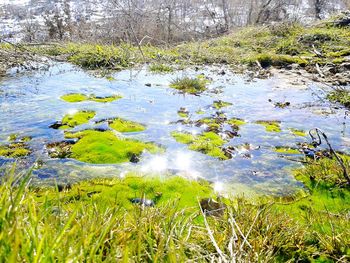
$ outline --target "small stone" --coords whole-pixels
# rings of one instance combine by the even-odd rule
[[[146,83],[145,86],[150,87],[153,85],[150,83]]]
[[[133,153],[130,159],[131,164],[132,163],[136,163],[140,162],[140,157],[138,155],[134,154]]]
[[[130,200],[132,202],[130,203],[137,204],[138,204],[142,206],[153,207],[155,204],[153,200],[141,198],[134,198]]]
[[[205,198],[207,199],[202,199],[200,202],[200,206],[203,213],[208,216],[212,216],[219,217],[223,216],[225,209],[226,211],[226,206],[224,203],[215,201],[214,199],[210,198]]]

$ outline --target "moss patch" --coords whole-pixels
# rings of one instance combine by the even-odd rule
[[[238,126],[238,127],[246,124],[246,121],[242,119],[236,118],[232,118],[228,120],[228,124],[232,126]]]
[[[219,100],[218,101],[214,101],[213,106],[214,108],[219,109],[230,106],[234,105],[232,103]]]
[[[350,108],[350,91],[344,88],[345,89],[340,89],[340,88],[330,92],[327,96],[327,97],[330,101],[339,103],[348,108]]]
[[[220,136],[213,132],[205,132],[199,135],[193,135],[189,133],[183,132],[172,132],[171,134],[175,139],[179,143],[187,144],[189,149],[203,153],[213,157],[218,158],[224,160],[228,159],[221,147],[227,142],[220,137]]]
[[[118,95],[114,95],[112,96],[107,96],[103,97],[95,96],[90,97],[89,100],[96,102],[103,103],[113,102],[114,101],[122,98],[122,96]]]
[[[159,147],[151,143],[145,143],[137,140],[125,139],[118,137],[111,131],[104,131],[104,132],[93,130],[85,130],[85,131],[74,133],[66,133],[66,138],[78,138],[77,142],[71,146],[70,150],[71,152],[70,157],[78,160],[84,162],[96,164],[110,164],[128,162],[135,155],[140,156],[145,149],[153,153],[161,151]]]
[[[260,120],[262,121],[256,121],[256,124],[259,124],[264,126],[267,132],[281,132],[280,123],[279,121],[264,121]]]
[[[75,93],[71,93],[69,94],[68,94],[61,96],[61,99],[67,102],[73,103],[78,102],[80,102],[88,100],[88,96],[87,96],[83,94]]]
[[[187,93],[195,95],[203,92],[206,90],[206,86],[208,82],[209,81],[204,78],[200,77],[194,78],[185,77],[183,78],[179,78],[174,80],[170,85],[170,87],[178,90],[184,93]]]
[[[293,128],[288,129],[295,135],[297,136],[304,137],[306,136],[306,132],[305,131]]]
[[[75,127],[89,122],[89,120],[95,117],[96,113],[93,111],[78,111],[77,113],[73,114],[68,114],[64,116],[61,122],[62,126],[61,125],[60,129],[74,128]]]
[[[279,146],[275,147],[275,152],[283,154],[289,154],[293,155],[297,154],[301,154],[299,150],[294,148],[286,147],[282,146]]]
[[[190,181],[180,177],[167,177],[163,178],[150,176],[142,177],[132,174],[128,174],[124,179],[97,179],[90,181],[86,181],[72,186],[70,190],[60,196],[62,203],[68,204],[75,200],[82,202],[91,202],[91,199],[102,205],[112,202],[117,202],[118,206],[128,209],[134,209],[135,206],[129,201],[134,198],[146,198],[154,201],[156,206],[160,206],[168,203],[172,201],[178,201],[177,206],[181,208],[196,207],[198,204],[198,198],[214,196],[213,190],[207,182],[203,181],[199,182],[195,181]],[[49,200],[57,197],[56,191],[45,191],[49,196]],[[38,197],[40,201],[45,193],[43,190]]]
[[[177,112],[179,117],[184,118],[188,118],[189,116],[189,111],[185,108],[181,107],[183,108],[179,108],[181,109],[177,111],[179,112]]]
[[[306,226],[312,232],[317,236],[322,236],[321,242],[317,241],[319,239],[313,238],[309,240],[314,247],[320,246],[329,251],[333,251],[340,255],[345,255],[350,256],[350,224],[348,218],[350,210],[350,189],[349,185],[343,184],[346,182],[343,177],[341,168],[335,159],[326,158],[316,161],[314,161],[302,168],[295,171],[295,175],[297,179],[304,183],[309,191],[309,195],[305,198],[292,202],[287,205],[274,205],[278,211],[282,211]],[[350,157],[342,155],[342,157],[348,170],[350,168],[349,163]]]
[[[86,95],[78,93],[72,93],[65,95],[61,96],[61,99],[67,102],[73,103],[85,101],[92,101],[101,103],[105,103],[114,101],[119,99],[122,98],[120,95],[115,95],[102,97],[93,95]]]
[[[23,143],[17,142],[19,143],[12,143],[8,145],[6,145],[0,146],[0,156],[10,158],[16,158],[28,156],[31,152],[27,146]]]
[[[143,131],[147,128],[145,126],[139,123],[127,120],[120,118],[114,118],[116,119],[108,120],[108,122],[110,127],[115,130],[119,132],[138,132]]]

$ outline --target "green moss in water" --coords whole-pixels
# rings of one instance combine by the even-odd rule
[[[181,109],[177,112],[179,117],[184,118],[188,118],[189,116],[189,112],[186,108],[182,107],[183,108],[179,108]]]
[[[18,137],[18,134],[10,134],[8,138],[8,141],[16,141]]]
[[[67,191],[61,192],[59,197],[54,189],[40,189],[37,195],[38,200],[45,200],[49,202],[56,202],[58,197],[61,203],[66,206],[74,205],[75,202],[85,202],[90,203],[92,199],[100,206],[104,207],[110,204],[117,202],[119,207],[129,209],[133,209],[135,205],[132,204],[130,200],[134,198],[146,198],[154,201],[156,206],[166,205],[170,202],[177,201],[176,206],[180,208],[198,207],[198,199],[211,197],[215,197],[212,187],[206,181],[192,181],[176,176],[166,177],[150,176],[141,177],[134,174],[128,174],[124,179],[97,179],[89,181],[84,181],[71,186],[71,190]]]
[[[90,97],[89,101],[90,100],[95,102],[104,103],[112,102],[114,101],[122,98],[122,96],[118,95],[114,95],[112,96],[101,97],[95,96]]]
[[[218,101],[214,101],[213,106],[214,108],[219,109],[230,106],[234,105],[232,103],[219,100]]]
[[[286,147],[282,146],[279,146],[275,147],[275,152],[283,154],[289,154],[293,155],[297,154],[301,154],[299,150],[294,148]]]
[[[59,128],[62,129],[73,128],[80,125],[87,123],[88,123],[89,120],[95,117],[96,113],[93,111],[79,111],[76,113],[72,114],[68,114],[64,116],[61,123],[62,123],[62,126]]]
[[[78,102],[80,102],[88,100],[88,96],[87,96],[83,94],[75,93],[71,93],[69,94],[68,94],[61,96],[61,99],[67,102],[73,103]]]
[[[280,123],[279,121],[257,121],[256,124],[259,124],[264,126],[267,132],[281,132]]]
[[[343,172],[336,160],[325,158],[318,161],[315,161],[295,171],[295,175],[296,179],[302,182],[309,190],[309,195],[305,198],[300,199],[286,205],[274,205],[279,210],[287,213],[292,217],[303,223],[316,232],[316,234],[328,235],[339,238],[339,242],[345,244],[349,244],[349,225],[348,216],[350,205],[350,188],[343,177]],[[347,168],[349,171],[349,156],[341,156],[345,162]],[[349,249],[347,254],[350,255]]]
[[[213,157],[218,158],[223,160],[227,160],[228,158],[222,150],[222,146],[227,142],[220,137],[220,136],[213,132],[205,132],[199,135],[193,135],[189,133],[185,132],[172,132],[171,134],[175,139],[179,143],[187,144],[189,149],[203,153]]]
[[[110,164],[128,162],[134,155],[138,156],[141,155],[144,150],[148,150],[152,153],[160,152],[161,148],[151,143],[146,143],[139,141],[117,137],[112,131],[104,131],[104,132],[93,130],[85,130],[85,131],[74,133],[66,133],[66,138],[76,138],[80,139],[71,147],[71,158],[84,162],[96,164]]]
[[[306,135],[306,132],[305,131],[293,128],[288,129],[296,136],[303,137],[307,136]]]
[[[109,121],[109,126],[113,129],[119,132],[137,132],[144,131],[146,128],[142,124],[135,122],[119,118],[114,119]]]
[[[120,95],[116,95],[101,97],[93,95],[88,96],[83,94],[77,93],[73,93],[69,94],[61,96],[61,99],[67,102],[73,103],[85,101],[92,101],[101,103],[105,103],[114,101],[119,99],[122,98]]]
[[[205,111],[202,109],[200,109],[196,111],[196,114],[201,115],[205,114]]]
[[[16,158],[28,156],[31,153],[27,146],[23,143],[10,143],[12,144],[0,146],[0,156],[8,158]]]
[[[348,108],[350,108],[350,91],[346,89],[342,89],[340,88],[330,92],[327,96],[327,97],[331,102],[335,102],[339,103]]]
[[[242,119],[237,118],[233,118],[229,120],[228,119],[228,124],[234,126],[241,126],[246,124],[246,121]]]
[[[179,78],[174,80],[170,85],[170,87],[178,90],[184,93],[194,94],[199,94],[205,91],[206,89],[206,85],[208,81],[204,78],[193,78],[185,77],[183,78]]]
[[[149,70],[154,73],[169,73],[173,72],[173,68],[171,66],[164,64],[158,63],[154,63],[156,64],[152,64],[149,66]]]
[[[224,122],[222,122],[218,119],[212,118],[203,118],[198,121],[198,124],[203,125],[207,125],[208,128],[205,130],[212,131],[218,131],[220,129]]]

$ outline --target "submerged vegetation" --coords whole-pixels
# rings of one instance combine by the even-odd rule
[[[119,118],[115,118],[115,119],[108,120],[109,126],[116,131],[124,133],[125,132],[138,132],[143,131],[145,130],[145,126],[136,122],[131,121]]]
[[[24,157],[28,156],[31,152],[27,144],[32,138],[29,136],[23,136],[21,137],[17,134],[11,134],[8,139],[10,143],[6,145],[0,145],[0,157],[13,158],[17,158]]]
[[[190,150],[197,151],[206,154],[210,156],[224,160],[228,159],[221,147],[227,142],[220,137],[220,136],[213,132],[205,132],[198,135],[194,135],[190,133],[184,132],[174,132],[171,134],[175,139],[179,143],[187,144]]]
[[[87,101],[91,101],[103,103],[111,102],[123,98],[119,95],[116,95],[101,97],[93,95],[86,95],[78,93],[71,93],[69,94],[68,94],[61,96],[61,99],[67,102],[73,103]]]
[[[256,124],[259,124],[264,126],[267,132],[274,132],[278,133],[281,132],[280,123],[279,121],[267,121],[259,120],[261,121],[256,121]]]

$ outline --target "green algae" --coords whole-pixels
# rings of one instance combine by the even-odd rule
[[[205,114],[205,111],[202,109],[200,109],[196,111],[196,114],[201,115]]]
[[[183,144],[187,144],[189,149],[192,150],[203,153],[210,156],[223,160],[227,160],[228,158],[223,151],[222,146],[227,142],[220,137],[220,136],[213,132],[205,132],[199,135],[193,135],[189,133],[185,132],[172,132],[171,135],[176,141]]]
[[[195,78],[183,77],[185,78],[178,78],[173,81],[170,85],[170,87],[178,90],[184,93],[192,94],[195,95],[199,94],[205,91],[208,80],[202,77],[200,79],[199,77]]]
[[[88,99],[91,101],[102,103],[106,103],[116,101],[114,100],[118,100],[122,98],[122,96],[118,95],[114,95],[110,96],[101,97],[97,96],[92,96]]]
[[[246,124],[246,121],[242,119],[236,118],[232,118],[228,120],[228,124],[232,126],[238,126],[238,127]]]
[[[219,109],[226,107],[232,106],[233,105],[232,103],[219,100],[218,101],[214,101],[213,106],[214,108]]]
[[[102,97],[93,95],[86,95],[78,93],[71,93],[69,94],[68,94],[61,96],[61,99],[67,102],[73,103],[87,101],[92,101],[102,103],[114,102],[113,101],[123,98],[119,95],[115,95]]]
[[[31,152],[28,148],[24,143],[12,143],[8,145],[0,145],[0,156],[8,158],[17,158],[24,157],[28,156]]]
[[[68,94],[61,96],[61,99],[67,102],[73,103],[80,102],[88,100],[88,96],[87,96],[83,94],[75,93],[72,93]]]
[[[65,138],[78,138],[77,142],[71,146],[70,150],[71,152],[70,157],[83,162],[97,164],[111,164],[129,162],[134,155],[139,156],[146,150],[152,153],[156,153],[161,151],[161,148],[152,143],[146,143],[139,141],[130,139],[126,139],[116,136],[113,131],[86,130],[75,133],[65,133]]]
[[[121,133],[128,132],[138,132],[143,131],[146,129],[145,126],[139,123],[123,119],[119,118],[114,118],[116,119],[110,120],[108,121],[111,128],[119,132],[123,132]]]
[[[32,140],[32,137],[30,136],[24,136],[20,137],[19,134],[15,133],[14,134],[10,134],[8,138],[8,141],[13,142],[28,142]]]
[[[288,129],[295,135],[300,137],[304,137],[306,136],[306,132],[303,130],[301,130],[293,128]]]
[[[60,129],[64,129],[73,128],[75,127],[89,122],[89,120],[95,117],[96,113],[93,111],[79,111],[73,114],[66,114],[63,118],[61,122],[62,126],[61,125]]]
[[[265,128],[267,132],[274,132],[278,133],[281,132],[280,123],[279,121],[267,121],[259,120],[261,121],[256,121],[256,124],[263,125]]]
[[[301,154],[301,152],[297,149],[289,147],[280,146],[276,146],[278,147],[275,147],[275,152],[283,154],[289,154],[293,155],[297,154]]]
[[[179,112],[177,112],[179,117],[184,118],[188,118],[189,116],[189,112],[186,108],[182,107],[183,108],[179,108],[181,109],[177,111]]]

